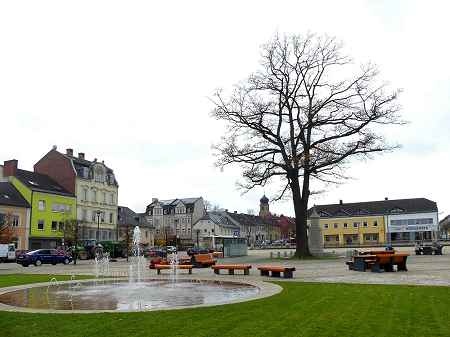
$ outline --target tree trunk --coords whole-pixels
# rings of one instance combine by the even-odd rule
[[[302,257],[311,256],[308,245],[307,226],[307,211],[308,195],[302,195],[300,191],[299,180],[297,175],[291,177],[291,187],[293,199],[295,213],[296,231],[296,251],[295,255],[298,257]]]

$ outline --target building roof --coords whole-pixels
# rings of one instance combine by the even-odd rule
[[[94,164],[99,164],[103,165],[106,169],[107,174],[112,176],[114,181],[110,182],[118,187],[118,183],[113,170],[104,164],[104,162],[97,162],[97,160],[91,161],[84,159],[71,155],[60,153],[67,158],[72,162],[76,172],[77,176],[83,178],[87,178],[87,176],[85,176],[84,168],[90,169]]]
[[[65,196],[74,197],[75,195],[69,192],[60,185],[55,181],[46,175],[30,171],[23,170],[18,168],[15,177],[19,180],[25,185],[32,190],[35,191],[61,195]]]
[[[264,194],[262,198],[260,200],[261,203],[264,204],[268,204],[269,202],[269,200],[265,194]]]
[[[180,201],[186,206],[191,206],[197,201],[201,199],[201,197],[194,197],[192,198],[181,198],[162,200],[152,201],[147,207],[147,211],[155,206],[156,202],[157,203],[161,204],[164,209],[167,209],[174,208],[178,202],[179,201]]]
[[[324,205],[316,205],[314,206],[321,217],[327,218],[336,217],[347,217],[375,215],[400,214],[405,213],[413,213],[436,212],[438,210],[436,202],[430,200],[425,198],[414,198],[410,199],[385,200],[353,203],[344,203]],[[312,211],[312,207],[307,211],[309,216]]]
[[[128,207],[124,206],[118,206],[118,224],[120,225],[133,224],[137,223],[135,218],[139,215]]]
[[[13,206],[17,207],[30,208],[30,204],[26,201],[20,193],[14,186],[12,183],[8,182],[0,182],[0,205]]]
[[[224,212],[206,212],[205,215],[199,220],[209,220],[220,226],[227,228],[239,229],[239,226],[236,225],[231,222],[223,213]]]
[[[242,213],[233,213],[227,212],[225,213],[235,221],[241,225],[251,226],[272,225],[278,226],[279,224],[280,217],[270,215],[266,217],[264,217]]]

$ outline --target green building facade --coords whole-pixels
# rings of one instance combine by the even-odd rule
[[[76,197],[47,176],[33,172],[21,170],[17,170],[17,174],[9,179],[15,187],[29,203],[31,207],[29,242],[29,249],[54,248],[61,246],[64,242],[64,226],[67,221],[76,219]]]

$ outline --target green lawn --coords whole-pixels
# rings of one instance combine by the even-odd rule
[[[269,298],[236,304],[205,308],[141,313],[60,315],[54,314],[33,314],[0,312],[0,335],[5,337],[26,336],[52,337],[92,336],[187,336],[191,337],[208,336],[281,336],[388,336],[392,337],[409,336],[450,336],[450,287],[393,286],[280,282],[284,289],[282,293]],[[27,276],[28,281],[42,281],[36,276]],[[4,276],[0,276],[1,284],[6,286],[9,281],[4,281]],[[12,276],[10,282],[16,282]]]
[[[26,284],[30,283],[49,282],[51,278],[55,277],[59,281],[63,281],[70,280],[71,275],[58,275],[36,274],[9,274],[5,275],[0,275],[0,288],[3,287],[14,286]],[[75,279],[82,279],[91,278],[94,276],[82,275],[77,275]]]

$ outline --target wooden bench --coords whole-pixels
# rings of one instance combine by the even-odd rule
[[[404,253],[395,253],[397,254],[385,255],[378,255],[375,264],[371,268],[372,272],[381,272],[383,271],[390,272],[394,271],[393,265],[397,265],[397,271],[407,271],[406,263],[407,257],[410,254]]]
[[[193,256],[193,264],[197,267],[209,267],[215,264],[217,262],[213,259],[212,254],[197,254]]]
[[[352,261],[345,263],[349,266],[349,270],[361,271],[363,272],[367,270],[365,269],[370,269],[371,267],[376,261],[377,256],[375,255],[357,255],[355,256],[354,256]]]
[[[157,274],[160,275],[162,269],[166,269],[166,270],[174,268],[172,267],[174,266],[164,264],[162,265],[158,265],[158,264],[153,268],[157,270]],[[181,269],[185,270],[187,269],[189,274],[192,274],[192,265],[176,265],[176,269]]]
[[[155,266],[158,265],[169,265],[169,262],[165,259],[159,257],[155,257],[150,260],[149,269],[155,269]]]
[[[214,271],[214,273],[218,275],[220,274],[220,270],[223,269],[228,270],[228,274],[230,275],[234,275],[234,270],[242,270],[244,271],[244,275],[249,275],[249,271],[252,267],[251,265],[239,264],[222,264],[218,265],[215,265],[211,267]]]
[[[274,266],[262,266],[257,268],[260,270],[261,276],[281,277],[280,273],[283,273],[283,277],[286,278],[293,278],[293,271],[297,270],[294,267]]]
[[[212,254],[213,257],[216,258],[223,258],[223,253],[219,251],[214,251]]]
[[[373,251],[369,251],[361,252],[360,251],[358,255],[377,255],[394,254],[395,252],[395,250],[375,250]]]

